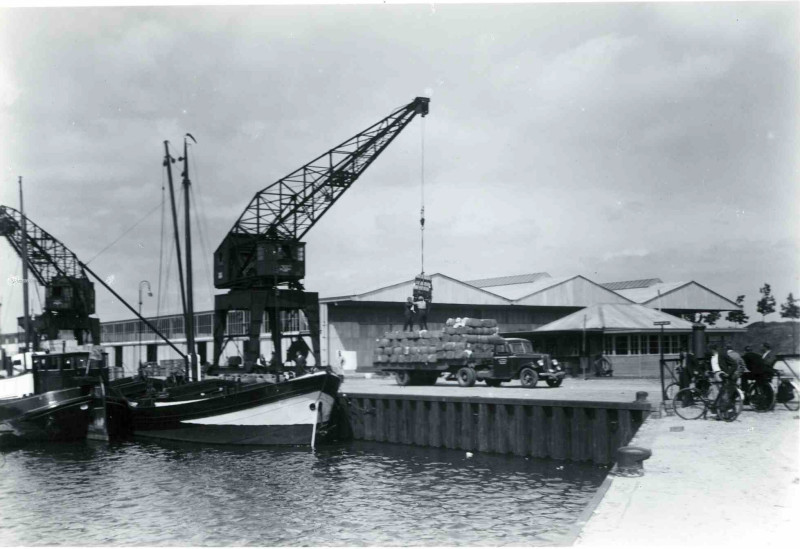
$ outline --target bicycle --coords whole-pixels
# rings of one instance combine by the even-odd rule
[[[735,385],[735,381],[726,374],[720,373],[722,380],[711,382],[709,391],[703,391],[693,385],[678,392],[673,400],[673,409],[678,416],[685,420],[693,420],[706,416],[709,410],[717,414],[718,418],[728,422],[734,421],[739,415],[743,407],[743,396],[741,392]]]
[[[753,380],[743,392],[745,398],[745,402],[748,402],[754,411],[759,412],[765,412],[773,409],[775,404],[776,392],[769,378],[762,378],[757,380]]]
[[[705,396],[708,397],[713,385],[706,377],[700,377],[690,383]],[[667,400],[673,401],[681,389],[680,384],[676,381],[666,386],[665,391]],[[675,370],[680,374],[682,367],[678,366]]]
[[[773,404],[778,403],[782,404],[791,411],[796,411],[800,410],[800,392],[798,389],[798,384],[796,379],[792,379],[787,376],[781,374],[781,371],[776,369],[774,372],[774,379],[776,379],[776,390],[774,390],[775,398]]]

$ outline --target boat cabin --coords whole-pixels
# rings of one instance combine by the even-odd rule
[[[42,393],[77,386],[85,383],[87,377],[102,378],[104,383],[108,383],[108,371],[107,354],[103,353],[101,360],[90,363],[90,353],[83,351],[40,354],[33,355],[34,389],[36,393]]]

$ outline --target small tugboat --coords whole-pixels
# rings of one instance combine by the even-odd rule
[[[85,438],[92,422],[96,393],[95,388],[108,383],[108,370],[103,361],[90,360],[90,352],[80,351],[60,353],[25,353],[23,360],[30,359],[31,369],[3,380],[4,384],[20,379],[30,378],[32,385],[29,392],[26,384],[16,386],[23,387],[21,394],[0,401],[0,437],[22,440],[72,440]],[[125,414],[121,407],[117,411]]]
[[[87,436],[95,426],[106,430],[105,388],[108,383],[108,369],[99,345],[99,321],[90,317],[94,312],[94,293],[91,283],[77,267],[77,260],[70,250],[46,231],[25,217],[23,206],[22,180],[20,176],[20,210],[0,205],[0,236],[5,237],[22,259],[23,316],[18,320],[25,336],[23,352],[3,361],[3,370],[0,376],[0,432],[3,438],[45,440],[81,439]],[[34,279],[47,290],[42,313],[34,322],[29,307],[29,282]],[[62,340],[61,352],[51,352],[60,331],[72,329],[78,346],[67,352],[66,341]],[[90,352],[84,349],[84,334],[91,333],[95,344]],[[39,351],[44,339],[50,340],[51,351]],[[118,412],[125,409],[118,400],[115,405]],[[125,414],[114,413],[115,419]]]

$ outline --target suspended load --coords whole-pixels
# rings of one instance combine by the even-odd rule
[[[430,276],[421,273],[415,277],[415,279],[412,296],[416,302],[419,297],[429,302],[432,301],[432,280]]]

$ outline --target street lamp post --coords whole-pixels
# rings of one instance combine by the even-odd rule
[[[148,297],[152,297],[151,287],[149,281],[145,280],[141,280],[139,284],[139,297],[138,301],[139,311],[139,315],[141,318],[141,313],[143,301],[142,290],[143,286],[147,286],[147,293]],[[141,319],[138,324],[138,342],[137,351],[139,366],[141,367],[142,363],[141,358],[141,340],[142,324]]]
[[[670,325],[672,321],[655,321],[654,325],[660,326],[659,348],[660,350],[660,376],[662,396],[662,402],[667,400],[666,397],[665,387],[664,366],[664,348],[663,344],[664,326],[666,325]]]

